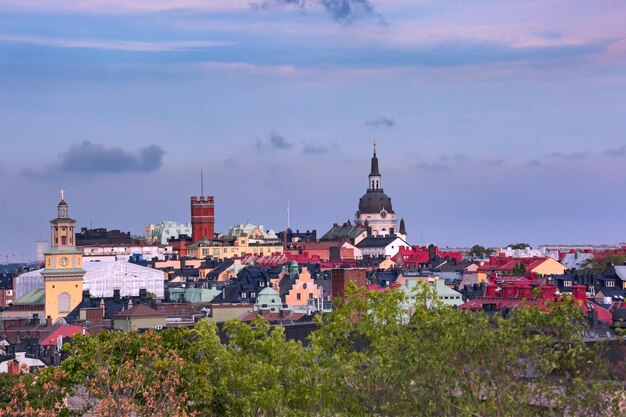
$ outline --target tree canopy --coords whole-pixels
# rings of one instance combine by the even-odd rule
[[[49,368],[37,375],[34,390],[32,376],[27,376],[32,392],[22,395],[33,409],[48,410],[56,406],[55,415],[81,415],[87,408],[97,415],[110,416],[381,416],[510,416],[619,415],[615,401],[624,390],[598,355],[601,344],[590,347],[580,337],[585,324],[581,313],[570,298],[551,306],[551,312],[530,308],[519,308],[507,318],[457,310],[438,303],[432,289],[419,285],[412,306],[402,291],[367,292],[350,285],[344,302],[338,302],[332,313],[317,318],[320,328],[310,336],[310,347],[286,339],[284,329],[257,318],[250,324],[232,321],[223,326],[229,342],[221,344],[216,326],[204,319],[193,328],[168,329],[160,332],[133,333],[105,332],[86,336],[78,335],[65,348],[71,356],[58,367]],[[0,416],[13,415],[6,401],[0,404]],[[41,402],[42,393],[50,393],[50,398],[58,400],[62,394],[66,401]]]
[[[519,242],[521,243],[515,243],[509,244],[508,243],[507,248],[511,247],[510,248],[515,250],[520,249],[525,249],[531,247],[531,245],[527,243]]]
[[[607,267],[608,262],[614,265],[623,265],[626,261],[626,255],[612,254],[600,259],[593,257],[588,259],[583,262],[580,269],[584,272],[589,272],[598,275],[603,273]]]
[[[487,248],[477,244],[469,248],[468,255],[471,256],[479,258],[483,258],[487,257],[496,251],[492,248]]]

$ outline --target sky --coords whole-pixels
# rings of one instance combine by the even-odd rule
[[[286,228],[286,201],[290,201],[292,229],[317,229],[319,236],[337,222],[353,219],[359,197],[366,191],[373,137],[376,141],[385,192],[392,198],[395,213],[405,218],[410,243],[455,247],[473,245],[502,246],[513,242],[611,244],[626,241],[626,168],[626,2],[614,0],[207,0],[0,0],[0,260],[13,262],[34,259],[34,241],[49,238],[49,220],[55,217],[61,187],[79,227],[103,227],[143,234],[145,224],[167,220],[190,221],[189,197],[200,194],[200,169],[204,170],[204,193],[216,196],[216,231],[247,221],[278,230]]]

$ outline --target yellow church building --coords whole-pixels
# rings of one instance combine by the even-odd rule
[[[64,190],[61,190],[61,200],[57,207],[57,217],[50,221],[51,227],[51,250],[45,254],[43,275],[45,292],[45,316],[51,318],[53,322],[64,317],[76,307],[82,299],[83,283],[83,277],[86,272],[82,267],[82,251],[76,249],[75,234],[76,221],[69,217],[69,208],[64,199]]]

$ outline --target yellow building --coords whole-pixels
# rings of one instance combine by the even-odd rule
[[[567,268],[562,264],[551,257],[547,257],[547,258],[537,261],[531,264],[528,268],[530,273],[535,273],[540,276],[551,275],[560,275],[564,274]]]
[[[221,239],[203,240],[187,246],[187,255],[193,258],[203,258],[210,257],[220,259],[229,259],[237,257],[242,257],[248,254],[263,255],[269,255],[283,252],[283,246],[279,243],[251,243],[249,237],[244,236],[238,237],[226,237]]]
[[[45,294],[45,316],[51,318],[54,323],[59,318],[64,317],[76,307],[82,299],[83,277],[86,271],[82,267],[82,251],[76,249],[75,236],[75,227],[76,221],[68,217],[68,206],[64,199],[64,191],[61,189],[61,200],[57,207],[58,211],[57,218],[50,221],[51,227],[51,250],[45,254],[43,275]]]

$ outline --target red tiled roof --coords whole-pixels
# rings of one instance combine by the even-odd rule
[[[74,336],[76,334],[81,334],[83,330],[82,326],[70,325],[62,325],[57,328],[47,335],[40,339],[40,345],[47,346],[56,345],[58,337],[67,338]]]

